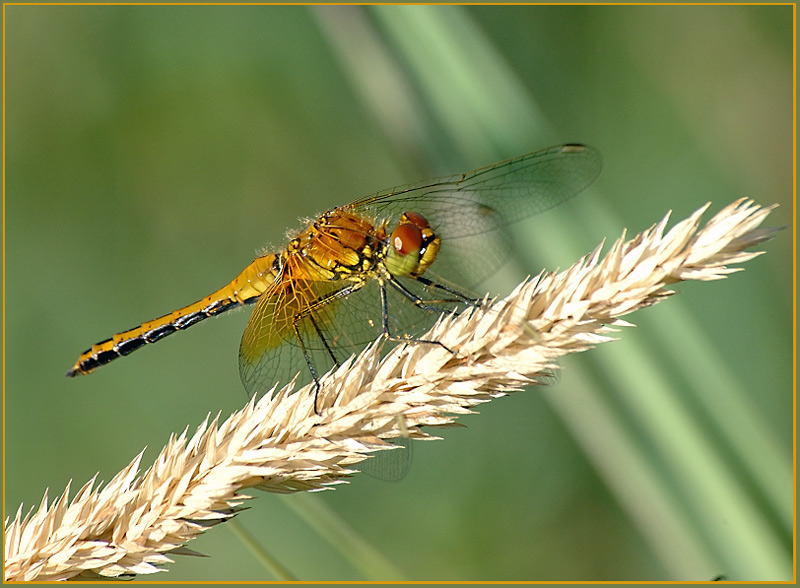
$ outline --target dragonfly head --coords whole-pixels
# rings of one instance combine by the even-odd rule
[[[390,273],[397,276],[404,276],[417,277],[423,274],[435,259],[440,248],[441,240],[429,225],[427,219],[419,213],[409,211],[402,214],[398,224],[390,236],[389,243],[385,264]]]

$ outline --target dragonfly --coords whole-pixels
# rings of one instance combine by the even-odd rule
[[[344,206],[333,208],[310,220],[280,250],[259,256],[228,284],[199,301],[96,343],[81,354],[66,376],[83,375],[162,338],[237,307],[254,305],[239,346],[239,369],[242,382],[249,395],[258,394],[300,375],[300,381],[315,382],[314,406],[316,414],[320,375],[379,338],[425,344],[439,344],[421,337],[444,312],[459,312],[478,303],[469,293],[507,260],[511,247],[509,225],[555,207],[588,187],[600,174],[603,159],[593,147],[569,143],[538,151],[464,173],[431,179],[378,192]]]

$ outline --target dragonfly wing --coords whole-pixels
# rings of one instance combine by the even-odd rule
[[[349,205],[354,210],[368,210],[378,218],[394,219],[409,209],[423,215],[442,240],[442,248],[431,270],[449,281],[474,287],[501,265],[510,250],[511,240],[507,225],[551,209],[582,191],[596,179],[602,168],[602,158],[594,148],[581,145],[563,145],[525,155],[462,174],[431,179],[379,192]]]
[[[404,479],[410,470],[413,462],[413,450],[412,439],[400,437],[389,441],[398,448],[376,452],[368,459],[355,466],[362,472],[375,478],[389,482],[396,482]]]
[[[563,145],[528,154],[464,174],[464,178],[457,183],[457,192],[465,195],[478,204],[487,206],[498,212],[508,224],[541,213],[554,207],[584,190],[598,177],[602,168],[602,159],[598,151],[583,145]],[[470,230],[482,230],[483,226],[479,223],[469,226]]]
[[[335,292],[343,287],[342,281],[315,280],[309,273],[302,255],[296,254],[286,258],[280,274],[270,288],[259,298],[242,336],[239,355],[240,377],[245,388],[250,395],[264,392],[279,382],[284,385],[300,373],[300,384],[311,382],[310,361],[320,376],[331,364],[327,334],[336,322],[334,314],[336,303]],[[328,304],[319,304],[328,299]]]
[[[299,256],[289,258],[279,279],[257,302],[243,334],[239,356],[240,375],[245,388],[250,395],[266,391],[278,382],[285,384],[299,374],[299,385],[309,383],[312,379],[309,362],[318,377],[378,337],[381,332],[381,306],[376,280],[367,280],[362,289],[353,289],[354,282],[342,280],[315,280],[310,278],[304,267],[304,262]]]
[[[288,337],[295,337],[292,324],[293,317],[302,307],[302,301],[298,295],[298,285],[291,283],[284,279],[278,278],[268,290],[258,299],[242,336],[239,353],[239,364],[241,380],[248,394],[253,395],[267,390],[280,379],[283,383],[287,382],[286,376],[291,377],[292,370],[299,370],[297,359],[290,356],[285,357],[282,363],[278,352]]]
[[[318,377],[377,339],[383,332],[383,323],[380,286],[377,279],[368,279],[360,289],[341,296],[351,284],[343,282],[288,280],[279,280],[257,302],[243,335],[239,355],[240,376],[247,392],[252,395],[266,391],[278,382],[284,384],[299,374],[298,382],[302,385],[312,381],[306,353]],[[440,301],[431,311],[421,308],[391,286],[387,286],[387,323],[391,336],[417,338],[431,327],[441,313],[455,309],[459,305]],[[443,293],[412,279],[401,279],[404,286],[413,296],[425,301],[441,298]]]
[[[389,216],[409,210],[418,211],[434,220],[443,214],[457,213],[465,206],[485,206],[497,211],[505,223],[512,223],[551,209],[584,190],[598,177],[602,168],[602,157],[594,148],[583,145],[562,145],[527,154],[469,172],[425,180],[375,193],[348,206],[353,209],[373,209]],[[478,215],[459,223],[448,237],[457,237],[488,230]]]

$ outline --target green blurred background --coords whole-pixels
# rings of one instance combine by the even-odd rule
[[[145,467],[173,432],[196,427],[208,413],[228,415],[247,401],[238,378],[236,354],[247,311],[204,323],[80,380],[62,375],[88,345],[206,295],[235,276],[264,245],[278,246],[297,219],[398,183],[462,171],[554,144],[585,141],[604,153],[605,172],[590,191],[556,210],[515,227],[519,257],[488,286],[499,293],[540,268],[565,267],[607,237],[642,230],[673,209],[677,221],[710,199],[713,213],[740,196],[779,206],[767,224],[793,226],[793,14],[791,6],[278,7],[274,6],[6,6],[5,381],[5,515],[61,492],[71,478],[77,488],[97,472],[107,481],[146,445]],[[416,443],[413,469],[403,482],[389,484],[362,475],[333,492],[284,498],[260,493],[236,523],[299,579],[562,580],[708,580],[721,573],[734,580],[791,579],[793,547],[792,228],[762,247],[767,253],[724,282],[679,284],[680,296],[628,318],[639,326],[620,332],[620,341],[566,360],[559,383],[492,402],[436,443]],[[179,558],[161,580],[274,580],[228,524],[189,545],[211,558]],[[348,541],[317,527],[331,516],[358,539]],[[353,555],[358,540],[383,555]]]

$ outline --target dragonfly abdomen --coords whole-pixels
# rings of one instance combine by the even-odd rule
[[[233,308],[255,301],[269,286],[275,278],[277,270],[277,256],[271,254],[258,258],[230,283],[214,293],[199,301],[129,330],[115,334],[110,338],[95,344],[81,354],[73,366],[66,375],[71,377],[86,374],[120,357],[127,355],[149,343],[153,343],[177,331],[185,329],[209,317],[215,316]]]

